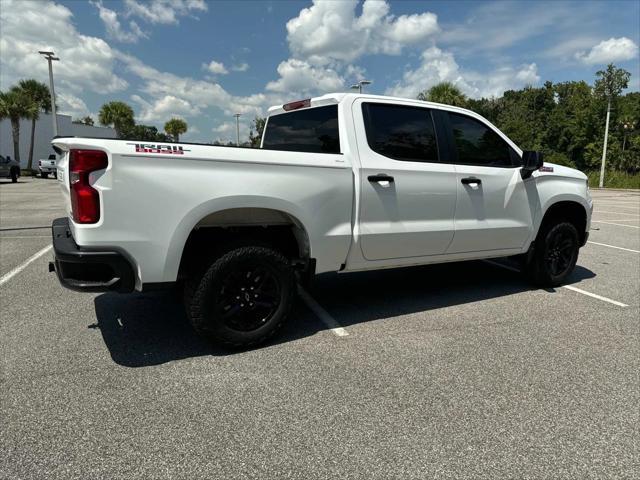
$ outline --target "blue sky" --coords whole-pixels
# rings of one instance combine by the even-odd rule
[[[368,92],[413,97],[420,91],[442,80],[452,81],[471,97],[500,95],[505,89],[541,84],[545,81],[586,80],[592,84],[595,72],[611,61],[633,73],[631,90],[639,90],[640,1],[605,2],[508,2],[452,1],[442,2],[333,0],[328,2],[163,0],[42,0],[0,0],[0,83],[3,90],[20,78],[33,77],[47,82],[46,62],[35,53],[40,49],[53,48],[62,60],[55,64],[56,85],[61,111],[77,116],[97,113],[103,102],[120,99],[132,105],[139,122],[160,127],[172,116],[184,117],[190,126],[184,141],[226,140],[235,137],[234,112],[242,113],[242,136],[247,134],[250,120],[271,105],[332,91],[345,91],[357,79],[373,80]]]

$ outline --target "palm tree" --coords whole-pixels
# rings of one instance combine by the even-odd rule
[[[178,142],[179,140],[179,135],[185,133],[188,127],[186,122],[182,119],[178,118],[173,118],[164,124],[164,129],[166,133],[174,137],[175,141]]]
[[[457,86],[450,82],[442,82],[433,86],[429,89],[420,93],[417,98],[419,100],[428,101],[462,107],[466,106],[467,98]]]
[[[126,103],[119,101],[113,101],[105,104],[101,107],[99,114],[99,121],[102,125],[111,126],[115,129],[117,137],[121,138],[126,131],[134,126],[134,113],[132,108]]]
[[[30,144],[27,169],[31,169],[33,160],[34,140],[35,134],[36,122],[39,118],[40,112],[49,113],[51,112],[51,100],[49,88],[45,84],[33,79],[26,80],[21,80],[17,86],[29,100],[33,103],[32,114],[29,118],[32,120]]]
[[[9,118],[12,126],[12,136],[14,148],[14,159],[20,164],[19,138],[20,128],[20,120],[23,118],[30,118],[34,113],[34,105],[26,95],[18,87],[14,86],[7,92],[0,92],[0,119]]]

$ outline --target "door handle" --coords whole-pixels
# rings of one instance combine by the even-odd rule
[[[473,177],[466,177],[468,178],[463,178],[461,179],[461,183],[464,185],[472,185],[476,184],[478,185],[482,184],[481,179]]]
[[[394,177],[384,174],[375,174],[377,175],[372,175],[368,176],[368,181],[373,183],[374,182],[380,182],[384,181],[389,182],[394,182]]]

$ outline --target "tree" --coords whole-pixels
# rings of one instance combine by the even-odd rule
[[[165,132],[173,137],[176,142],[180,141],[179,140],[179,135],[184,133],[187,131],[188,127],[187,123],[183,119],[177,118],[173,118],[164,124],[164,128]]]
[[[266,121],[266,118],[262,117],[256,116],[253,121],[250,129],[249,136],[249,143],[252,148],[259,148],[260,146],[263,133]],[[254,129],[256,133],[254,134]]]
[[[126,103],[119,101],[113,101],[102,105],[99,114],[99,121],[102,125],[111,126],[115,129],[117,137],[121,138],[124,132],[134,126],[134,113],[132,108]]]
[[[442,82],[433,86],[429,89],[418,94],[417,100],[428,101],[456,106],[465,107],[467,103],[467,98],[460,89],[450,82]]]
[[[94,119],[90,116],[85,116],[85,117],[78,119],[73,120],[72,123],[77,124],[81,124],[91,126],[95,125],[94,124]]]
[[[51,113],[51,100],[49,88],[45,84],[33,79],[28,79],[19,81],[18,87],[29,100],[32,104],[31,113],[29,117],[32,121],[30,143],[27,170],[32,168],[34,146],[36,123],[41,112],[47,113]]]
[[[615,67],[612,63],[607,66],[606,70],[601,70],[595,73],[599,77],[596,81],[594,91],[597,95],[607,98],[607,110],[601,168],[599,183],[599,187],[603,189],[608,137],[609,124],[612,100],[615,101],[622,91],[627,88],[630,77],[630,73],[623,69]]]
[[[34,113],[34,103],[25,95],[23,91],[14,85],[8,92],[0,92],[0,119],[9,118],[12,128],[12,135],[14,150],[14,159],[20,164],[19,138],[20,130],[20,120],[23,118],[31,118]]]
[[[167,142],[171,141],[171,138],[163,133],[158,132],[157,128],[153,126],[143,125],[135,125],[123,133],[123,138],[129,140],[138,140],[158,142]]]

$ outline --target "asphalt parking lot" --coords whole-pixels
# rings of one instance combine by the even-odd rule
[[[12,478],[305,478],[639,478],[640,325],[640,192],[596,191],[593,230],[569,285],[552,291],[532,289],[516,272],[485,261],[368,273],[321,276],[306,300],[300,299],[285,333],[272,343],[252,351],[229,353],[210,347],[193,334],[175,297],[165,294],[80,294],[63,289],[48,270],[51,219],[64,215],[57,181],[36,178],[0,184],[0,414],[0,478]]]

